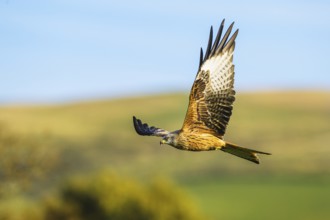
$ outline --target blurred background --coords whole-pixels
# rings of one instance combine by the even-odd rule
[[[326,1],[202,1],[75,1],[0,0],[0,219],[173,219],[326,219],[330,214],[327,203],[330,196],[330,80],[328,56],[330,49],[330,3]],[[167,146],[159,147],[159,138],[137,136],[132,125],[132,115],[137,116],[150,124],[169,130],[181,128],[187,106],[189,92],[198,68],[200,46],[206,48],[210,25],[217,29],[224,17],[226,27],[235,20],[235,28],[239,28],[234,59],[236,76],[235,85],[237,96],[232,117],[225,138],[233,143],[274,154],[261,157],[261,164],[257,165],[221,152],[183,152]]]

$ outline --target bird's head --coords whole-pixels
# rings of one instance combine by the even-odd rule
[[[167,144],[175,147],[177,145],[177,141],[178,133],[176,132],[172,132],[168,134],[161,139],[160,144],[160,145],[165,144]]]

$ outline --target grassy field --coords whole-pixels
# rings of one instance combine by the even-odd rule
[[[227,130],[226,139],[243,146],[272,153],[272,156],[262,156],[260,166],[221,152],[184,152],[165,146],[160,147],[158,138],[137,136],[132,125],[132,116],[134,115],[151,125],[157,126],[170,130],[175,130],[181,127],[187,104],[187,94],[175,94],[116,100],[106,100],[49,106],[4,106],[0,108],[0,131],[13,133],[18,137],[40,137],[48,139],[46,145],[42,138],[37,152],[42,151],[44,160],[53,160],[51,168],[44,173],[45,178],[32,183],[33,194],[41,195],[50,188],[55,188],[65,179],[75,174],[90,173],[104,169],[111,169],[124,176],[132,177],[142,182],[152,181],[156,177],[170,178],[192,195],[203,211],[212,219],[325,219],[330,213],[325,205],[330,195],[330,159],[330,93],[324,92],[266,92],[262,93],[248,93],[238,95],[234,107],[233,115]]]
[[[329,179],[325,181],[317,177],[312,180],[308,178],[291,178],[287,177],[271,179],[261,179],[247,180],[243,178],[235,179],[221,179],[209,181],[197,181],[187,186],[190,193],[194,195],[200,206],[210,218],[219,219],[267,219],[271,220],[284,219],[297,219],[301,220],[318,219],[327,219],[330,213],[328,206],[330,195]]]

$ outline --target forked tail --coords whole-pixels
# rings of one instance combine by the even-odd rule
[[[229,153],[242,158],[253,162],[259,164],[259,159],[257,154],[259,154],[272,155],[269,153],[258,151],[251,149],[240,147],[234,144],[226,142],[226,145],[220,149],[223,151]]]

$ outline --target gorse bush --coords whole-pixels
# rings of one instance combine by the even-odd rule
[[[51,142],[49,136],[51,134],[25,135],[16,133],[11,131],[8,127],[1,123],[0,124],[0,197],[10,194],[20,193],[22,190],[25,191],[29,188],[29,186],[38,184],[38,180],[49,174],[56,165],[58,161],[58,155]]]
[[[46,204],[45,219],[51,220],[64,219],[87,220],[125,219],[146,220],[150,219],[155,220],[182,219],[186,220],[199,219],[203,219],[194,203],[181,191],[171,183],[165,180],[158,180],[148,185],[143,185],[131,180],[121,178],[112,173],[106,172],[102,172],[91,177],[76,177],[63,186],[58,197],[49,199]]]
[[[4,198],[0,199],[0,219],[3,220],[43,220],[43,210],[37,202],[33,200],[23,196],[11,196]]]

